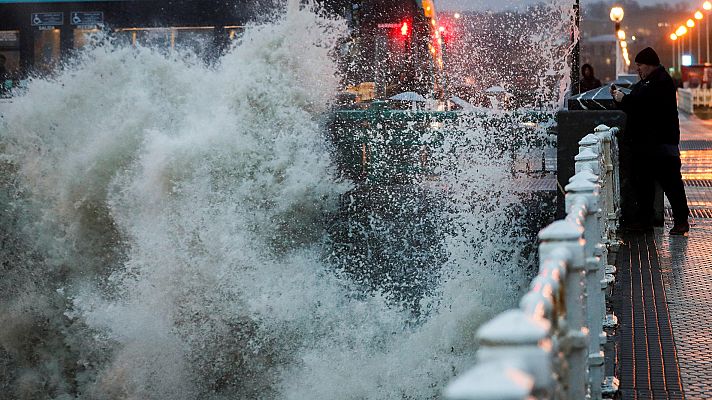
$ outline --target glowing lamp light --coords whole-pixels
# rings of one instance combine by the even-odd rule
[[[705,1],[703,4],[703,9],[707,11],[708,11],[712,10],[712,3],[709,1]]]
[[[618,6],[611,8],[609,16],[612,21],[618,23],[623,19],[624,15],[624,11],[622,7]]]
[[[693,19],[688,19],[686,22],[686,26],[690,28],[693,28],[695,25],[695,23]]]
[[[427,18],[431,18],[435,17],[435,9],[434,7],[433,0],[422,0],[422,7],[424,15]]]
[[[626,36],[625,31],[621,30],[618,30],[617,35],[618,39],[621,40],[625,40],[626,38]]]
[[[687,29],[686,27],[681,25],[675,32],[678,37],[680,37],[687,33]]]
[[[682,54],[682,65],[685,66],[691,66],[692,64],[692,56],[688,54],[684,54],[683,56]]]
[[[621,48],[626,49],[627,47],[627,42],[624,40],[620,42],[620,44]]]
[[[669,35],[670,39],[674,41],[677,40],[678,36],[674,33],[673,33]]]
[[[409,26],[407,22],[403,22],[402,27],[401,25],[400,31],[402,36],[407,36],[409,32]]]
[[[701,11],[696,11],[694,15],[694,18],[698,20],[699,20],[703,19],[703,15]]]

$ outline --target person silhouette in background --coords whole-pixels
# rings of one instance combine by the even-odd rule
[[[581,68],[580,93],[583,93],[588,91],[602,86],[601,81],[595,77],[593,67],[589,64],[583,64]]]

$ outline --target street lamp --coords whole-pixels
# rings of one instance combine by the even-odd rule
[[[623,8],[619,6],[616,6],[611,8],[609,16],[612,21],[618,24],[621,22],[624,16],[624,12]]]
[[[698,29],[698,64],[701,64],[700,60],[702,59],[701,54],[701,30],[702,29]],[[694,17],[698,21],[702,19],[703,19],[703,15],[699,10],[695,12]],[[699,27],[697,28],[701,28],[701,26],[697,26]],[[698,25],[699,25],[699,21],[698,23]]]
[[[709,1],[705,1],[703,4],[703,8],[706,12],[707,16],[706,22],[707,26],[706,33],[706,53],[707,57],[705,62],[708,63],[710,60],[709,39],[709,20],[710,10],[712,10],[712,3]]]
[[[676,69],[676,62],[675,51],[676,41],[678,37],[675,33],[671,33],[669,37],[670,37],[672,46],[672,63],[673,73]]]
[[[615,32],[617,38],[620,30],[620,24],[624,16],[624,12],[623,8],[619,6],[616,6],[611,8],[609,16],[611,20],[615,25]],[[616,40],[616,46],[615,44],[616,52],[616,78],[622,73],[621,52],[618,40]]]

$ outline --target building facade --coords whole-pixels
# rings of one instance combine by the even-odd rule
[[[190,47],[197,51],[209,52],[211,46],[218,50],[225,47],[241,30],[242,26],[261,12],[259,2],[240,0],[119,0],[99,1],[91,0],[69,1],[63,0],[36,2],[21,0],[1,0],[0,5],[0,52],[5,58],[5,66],[10,74],[19,79],[30,73],[40,73],[49,72],[66,56],[86,45],[89,35],[100,30],[110,31],[119,39],[135,44],[162,44],[169,48]]]

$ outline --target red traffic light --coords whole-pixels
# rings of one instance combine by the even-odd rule
[[[408,36],[410,29],[408,22],[403,22],[402,27],[401,25],[400,31],[402,36]]]

